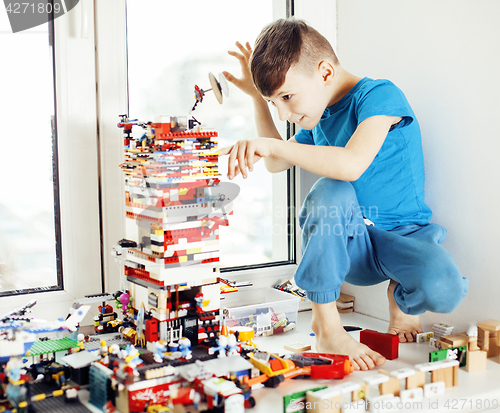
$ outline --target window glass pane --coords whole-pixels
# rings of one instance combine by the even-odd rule
[[[237,60],[227,54],[227,50],[236,50],[235,41],[246,42],[253,44],[262,27],[273,20],[272,1],[268,0],[243,1],[227,0],[186,0],[177,2],[160,0],[128,0],[127,5],[128,66],[129,80],[129,118],[138,118],[143,121],[154,120],[159,115],[188,115],[194,104],[194,86],[198,85],[202,89],[210,89],[208,73],[213,72],[216,76],[226,70],[240,77],[240,67]],[[287,172],[277,181],[268,173],[261,160],[246,180],[239,177],[232,181],[240,185],[241,191],[234,204],[234,214],[229,226],[221,228],[221,267],[241,266],[289,260],[287,221]],[[221,107],[212,92],[207,93],[192,115],[207,128],[214,129],[219,133],[219,146],[223,147],[242,139],[249,139],[256,136],[253,118],[253,106],[250,98],[229,84],[230,94]],[[218,163],[222,181],[227,179],[227,157],[222,157]]]
[[[0,86],[1,94],[0,105],[1,141],[0,162],[0,295],[9,294],[20,290],[57,288],[58,284],[54,216],[54,184],[53,180],[51,118],[54,114],[54,98],[52,49],[49,45],[49,25],[47,24],[13,34],[6,13],[0,13],[0,42],[2,46],[3,62],[0,69]]]

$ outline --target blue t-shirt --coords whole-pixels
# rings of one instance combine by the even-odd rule
[[[362,121],[372,116],[385,115],[404,118],[397,124],[392,126],[380,150],[371,164],[359,179],[352,182],[363,215],[374,223],[377,227],[388,230],[403,225],[414,224],[425,225],[429,223],[432,213],[424,201],[424,169],[420,130],[418,123],[410,106],[401,90],[388,80],[376,80],[365,78],[357,83],[340,101],[326,109],[318,125],[312,130],[300,129],[294,137],[298,143],[315,145],[344,147]]]

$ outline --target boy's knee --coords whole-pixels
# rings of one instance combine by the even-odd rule
[[[422,283],[422,288],[426,301],[425,306],[428,311],[439,313],[449,313],[453,312],[467,294],[468,284],[468,280],[463,277],[453,261],[450,260],[446,265],[433,266],[433,270],[428,274],[424,283]]]
[[[337,209],[352,205],[356,198],[355,191],[351,183],[345,181],[341,181],[323,177],[315,183],[304,201],[302,213],[309,213],[314,210],[319,215],[321,214],[325,217],[331,216]]]

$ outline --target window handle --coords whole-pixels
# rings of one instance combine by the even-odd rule
[[[82,0],[80,1],[81,7],[81,38],[88,39],[90,36],[90,8],[91,4],[89,0]]]

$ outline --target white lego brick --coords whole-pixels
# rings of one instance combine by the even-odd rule
[[[390,412],[399,411],[398,404],[400,407],[401,399],[398,397],[396,397],[392,394],[386,394],[378,396],[372,398],[368,398],[368,405],[370,413],[383,413]]]
[[[318,390],[313,392],[315,397],[322,400],[326,400],[340,395],[342,393],[338,390],[337,390],[333,387],[329,388],[327,388],[320,390]]]
[[[360,384],[356,382],[350,381],[335,385],[334,388],[340,390],[341,393],[344,394],[359,390],[360,388]]]
[[[404,379],[408,377],[412,376],[415,374],[415,370],[410,368],[402,368],[391,372],[390,375],[398,379]]]
[[[418,402],[422,400],[424,396],[424,392],[423,388],[419,387],[415,387],[417,388],[402,390],[400,393],[401,402],[403,403],[408,402]]]
[[[432,332],[423,332],[425,333],[421,333],[417,334],[416,338],[416,342],[418,343],[422,343],[430,341],[430,339],[434,337],[434,333]]]
[[[178,189],[171,189],[170,192],[170,201],[179,201],[179,193]]]
[[[459,365],[459,362],[456,360],[441,360],[439,361],[433,362],[429,362],[415,365],[415,368],[420,371],[427,372],[428,372],[444,368],[454,367]]]
[[[197,221],[187,221],[180,223],[164,224],[163,226],[163,230],[166,231],[171,231],[185,229],[197,228],[202,226],[202,222],[199,220],[195,220]]]
[[[359,399],[354,402],[343,402],[342,405],[342,413],[353,412],[366,412],[366,401],[363,399]]]
[[[390,380],[390,378],[388,375],[382,374],[376,374],[364,378],[364,381],[369,385],[377,385],[386,382]]]
[[[193,242],[181,244],[176,244],[170,245],[167,247],[167,251],[176,251],[188,249],[202,248],[202,252],[213,251],[214,249],[213,247],[219,245],[219,240],[206,240],[208,241]],[[211,247],[213,248],[207,250],[207,247]],[[205,248],[205,251],[203,251],[203,248]]]
[[[424,397],[431,397],[438,396],[444,394],[445,390],[445,382],[443,381],[439,381],[441,382],[428,383],[424,385]]]
[[[217,258],[220,256],[220,252],[218,251],[211,251],[213,252],[200,253],[196,254],[195,253],[193,258],[195,261],[208,259]]]

